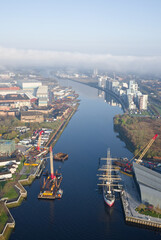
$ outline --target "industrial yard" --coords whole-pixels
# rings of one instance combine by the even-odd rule
[[[47,158],[46,157],[49,151],[49,146],[54,146],[70,119],[77,109],[79,105],[77,99],[78,95],[70,89],[57,87],[55,89],[50,87],[50,91],[53,92],[54,96],[48,106],[44,106],[44,102],[41,96],[43,93],[43,88],[38,87],[39,91],[37,97],[41,97],[41,101],[37,107],[34,104],[33,111],[30,107],[27,109],[22,108],[21,116],[16,119],[8,118],[5,125],[5,118],[3,117],[1,122],[3,125],[0,142],[0,197],[1,198],[0,202],[3,207],[4,211],[0,216],[0,239],[7,229],[15,227],[15,222],[11,215],[8,218],[8,212],[5,216],[6,220],[2,221],[1,220],[8,206],[10,207],[19,205],[27,195],[26,191],[23,187],[23,185],[31,184],[36,177],[40,177],[46,165]],[[52,181],[51,181],[47,175],[46,184],[42,188],[44,193],[41,192],[39,198],[45,198],[52,199],[61,198],[64,190],[58,189],[62,180],[62,177],[60,173],[56,172]],[[48,194],[51,188],[53,192],[52,195]],[[25,84],[20,87],[27,87]],[[16,102],[16,95],[14,100]],[[60,93],[56,95],[59,91]]]

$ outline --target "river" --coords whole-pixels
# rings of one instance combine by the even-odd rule
[[[122,113],[121,107],[117,106],[113,107],[106,103],[102,98],[98,98],[98,90],[78,83],[65,81],[65,84],[71,86],[79,94],[80,104],[78,110],[74,115],[67,126],[53,149],[53,153],[62,152],[69,153],[69,159],[63,163],[54,162],[54,167],[60,170],[60,167],[63,175],[63,180],[61,186],[64,192],[62,199],[53,201],[49,200],[38,200],[37,198],[43,178],[36,179],[31,186],[26,187],[28,194],[27,199],[18,207],[10,210],[16,222],[16,226],[10,237],[11,240],[90,240],[103,240],[107,239],[112,240],[129,239],[134,240],[144,239],[160,239],[160,234],[152,231],[133,226],[127,225],[124,220],[124,216],[121,203],[118,196],[113,207],[109,208],[105,206],[101,192],[97,186],[97,171],[100,157],[106,157],[107,148],[110,148],[112,157],[127,157],[131,159],[132,155],[127,149],[124,143],[117,136],[113,128],[113,117],[117,114]],[[48,163],[47,168],[50,168]]]

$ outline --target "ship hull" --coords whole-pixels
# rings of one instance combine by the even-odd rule
[[[111,200],[107,198],[104,196],[104,200],[106,204],[110,207],[112,207],[114,205],[115,199],[115,198]]]
[[[115,199],[115,194],[113,192],[109,193],[108,194],[107,190],[104,189],[103,193],[103,197],[106,204],[110,207],[112,207],[114,205]]]

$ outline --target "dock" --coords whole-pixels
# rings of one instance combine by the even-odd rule
[[[45,159],[41,159],[41,162],[38,167],[36,177],[39,178],[40,177],[42,173],[45,168],[46,164],[46,159],[44,158]]]
[[[125,220],[128,224],[129,223],[142,226],[142,227],[146,227],[153,228],[159,230],[161,230],[161,220],[160,218],[156,218],[142,214],[139,213],[135,210],[137,206],[138,206],[141,204],[141,200],[135,183],[133,178],[121,173],[119,173],[121,178],[122,178],[123,184],[123,189],[124,189],[121,193],[121,199],[124,212]]]

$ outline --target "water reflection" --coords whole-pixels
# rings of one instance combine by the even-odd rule
[[[54,201],[50,201],[50,224],[52,224],[53,225],[55,221],[54,210]]]
[[[105,103],[106,102],[111,106],[115,107],[116,106],[121,108],[121,104],[113,97],[108,93],[104,92],[105,91],[98,90],[98,97],[104,99]]]
[[[104,200],[102,194],[102,190],[95,191],[97,184],[97,178],[98,158],[106,155],[107,147],[110,147],[112,155],[115,157],[125,156],[131,159],[132,155],[125,147],[125,144],[118,139],[113,129],[113,118],[116,114],[123,113],[119,107],[112,107],[108,104],[104,103],[102,100],[98,99],[97,90],[84,85],[73,82],[69,82],[69,86],[72,86],[75,91],[79,93],[81,102],[78,110],[74,115],[60,137],[53,150],[55,153],[63,151],[68,153],[70,157],[63,165],[58,162],[54,162],[55,169],[58,169],[61,164],[62,168],[61,171],[63,175],[63,180],[61,186],[64,192],[63,197],[60,201],[52,201],[38,200],[37,196],[40,190],[40,186],[39,181],[35,180],[31,187],[26,187],[28,194],[27,200],[18,208],[11,209],[11,213],[16,221],[16,227],[15,231],[10,238],[12,240],[20,239],[27,240],[33,240],[37,239],[41,240],[48,239],[71,240],[80,240],[84,239],[89,240],[101,240],[110,239],[114,240],[123,239],[127,239],[129,235],[131,240],[146,238],[148,240],[154,240],[159,239],[154,234],[148,231],[136,228],[130,227],[125,224],[121,203],[118,199],[112,209],[104,206]],[[47,163],[46,171],[49,168],[49,163]]]
[[[113,211],[114,211],[114,207],[111,207],[107,206],[107,205],[104,201],[104,208],[105,212],[108,217],[109,221],[111,219]]]

